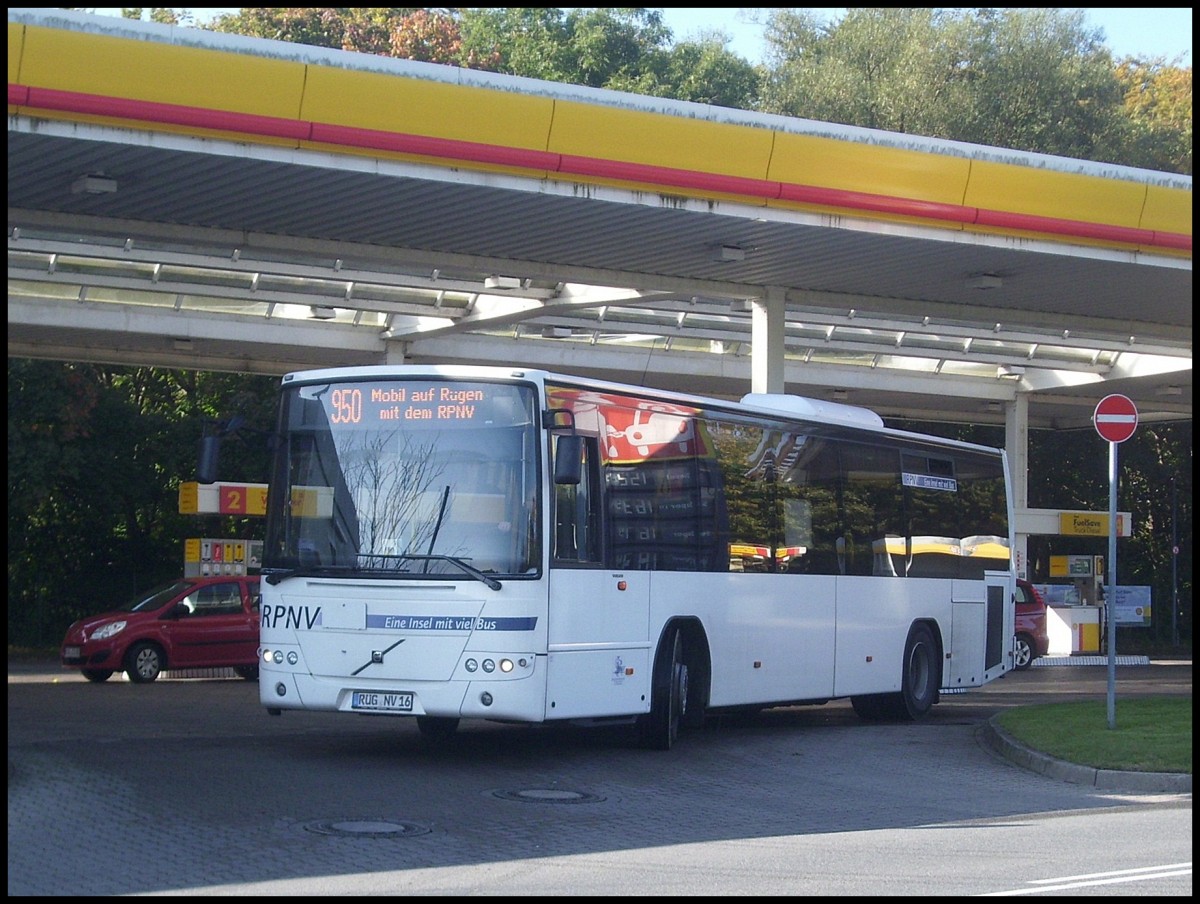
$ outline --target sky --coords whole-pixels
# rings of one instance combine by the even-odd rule
[[[1192,66],[1192,8],[1085,8],[1089,25],[1103,29],[1107,44],[1116,56],[1161,56],[1173,63],[1178,57],[1181,65]],[[664,20],[673,33],[675,41],[698,37],[700,32],[723,31],[731,40],[729,49],[753,63],[761,62],[764,50],[761,26],[747,22],[747,14],[766,13],[768,8],[663,8]],[[234,8],[191,9],[198,19],[230,11]],[[96,8],[95,13],[120,16],[120,8]],[[842,13],[842,8],[822,8],[833,18]]]

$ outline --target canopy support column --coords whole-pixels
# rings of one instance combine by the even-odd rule
[[[752,348],[751,357],[752,393],[783,393],[785,389],[784,381],[785,291],[780,287],[768,287],[766,298],[752,299]]]

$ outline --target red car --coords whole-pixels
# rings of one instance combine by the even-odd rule
[[[77,620],[67,631],[59,652],[62,666],[79,669],[89,681],[102,682],[118,671],[125,671],[131,681],[139,683],[153,682],[163,670],[230,666],[242,677],[252,681],[258,677],[259,608],[259,577],[231,575],[183,578],[168,582],[136,596],[118,609]]]
[[[1019,670],[1028,669],[1036,659],[1046,655],[1048,651],[1049,641],[1047,630],[1047,614],[1046,605],[1041,595],[1032,583],[1017,578],[1015,597],[1015,667]]]

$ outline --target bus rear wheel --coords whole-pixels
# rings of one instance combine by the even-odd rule
[[[938,650],[932,633],[926,625],[914,625],[907,639],[902,667],[901,691],[897,693],[858,696],[851,699],[854,711],[860,718],[870,721],[884,720],[913,721],[927,714],[936,700],[941,678],[938,659]]]
[[[656,660],[655,671],[652,683],[651,712],[639,718],[637,725],[640,745],[646,749],[669,750],[678,738],[680,725],[686,714],[688,695],[688,667],[684,657],[683,632],[674,628]]]
[[[901,721],[915,721],[928,713],[936,699],[940,683],[940,673],[937,648],[931,631],[926,625],[915,625],[910,631],[905,650],[901,692],[887,697],[887,715]]]

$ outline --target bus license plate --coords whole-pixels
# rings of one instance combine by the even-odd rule
[[[414,696],[411,692],[370,692],[354,691],[352,695],[352,710],[365,711],[392,712],[412,712]]]

